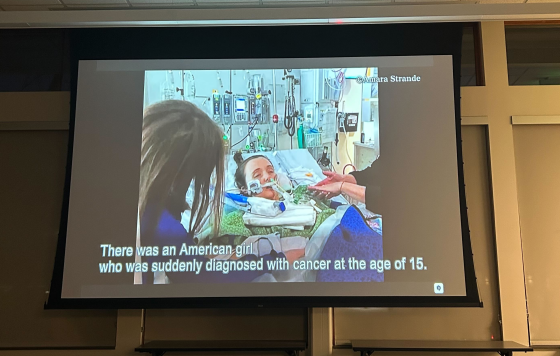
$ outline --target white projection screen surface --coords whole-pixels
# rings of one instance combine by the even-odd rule
[[[412,297],[467,297],[461,212],[452,57],[448,55],[431,56],[202,60],[83,60],[79,62],[67,226],[61,299],[231,298]]]
[[[441,24],[258,26],[262,38],[289,38],[288,47],[266,39],[255,46],[239,40],[254,37],[254,26],[145,28],[75,29],[70,34],[72,93],[69,149],[64,202],[52,283],[46,308],[322,307],[481,306],[474,270],[467,215],[460,136],[460,75],[462,23]]]

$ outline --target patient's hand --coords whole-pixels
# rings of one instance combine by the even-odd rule
[[[314,187],[322,186],[325,185],[338,182],[345,182],[355,184],[357,184],[356,179],[351,175],[342,175],[338,173],[330,171],[323,171],[323,174],[328,178],[326,178],[315,185]]]
[[[308,190],[314,191],[317,195],[321,198],[329,199],[338,195],[341,194],[342,188],[342,184],[346,181],[338,181],[320,185],[318,184],[314,186],[308,186]]]

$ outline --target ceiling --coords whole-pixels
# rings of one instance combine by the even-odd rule
[[[438,4],[453,3],[460,4],[471,3],[483,4],[490,3],[494,4],[525,3],[545,3],[556,2],[560,4],[560,0],[0,0],[0,10],[5,11],[57,11],[72,10],[133,9],[192,8],[262,7],[272,6],[277,7],[339,6],[354,5],[421,4]]]

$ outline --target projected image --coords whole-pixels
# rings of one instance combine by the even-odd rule
[[[80,60],[72,146],[71,183],[68,189],[68,222],[63,228],[62,298],[172,298],[189,298],[185,303],[199,303],[199,298],[365,298],[465,296],[469,251],[464,201],[457,148],[460,127],[456,115],[452,56],[431,56],[174,60]]]
[[[136,242],[134,284],[265,282],[384,282],[382,214],[372,202],[373,188],[363,184],[363,170],[374,171],[380,156],[378,84],[373,78],[378,77],[378,68],[363,68],[145,71],[144,104],[138,209],[138,230]]]

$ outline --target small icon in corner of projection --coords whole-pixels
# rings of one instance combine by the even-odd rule
[[[434,283],[434,293],[439,294],[443,294],[444,292],[444,287],[443,283]]]

